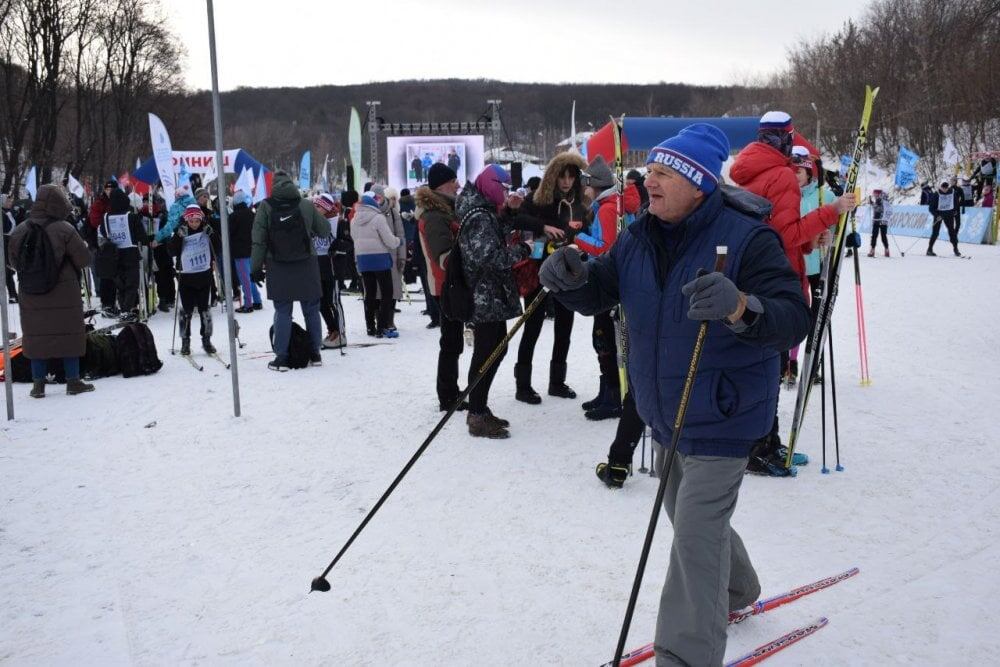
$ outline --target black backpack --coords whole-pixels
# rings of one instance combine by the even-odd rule
[[[290,202],[267,198],[271,210],[270,221],[268,227],[268,247],[274,260],[281,262],[291,262],[300,261],[310,258],[313,254],[313,244],[299,205],[299,200]]]
[[[91,332],[87,334],[85,355],[81,360],[81,373],[88,379],[94,379],[121,374],[117,354],[117,341],[114,336],[106,332]]]
[[[291,324],[291,333],[287,353],[287,359],[288,367],[292,369],[301,369],[308,367],[312,349],[312,342],[306,330],[302,328],[299,324],[293,321]],[[272,326],[269,331],[269,337],[273,348],[274,340],[274,327]]]
[[[142,323],[132,323],[125,326],[117,336],[117,357],[122,376],[126,378],[156,373],[163,365],[162,361],[158,358],[154,339],[148,326]]]
[[[22,243],[18,263],[16,267],[20,287],[23,293],[32,294],[45,294],[51,292],[58,282],[61,266],[56,263],[55,256],[51,241],[45,229],[40,225],[32,221],[27,221],[28,230]]]
[[[461,232],[461,226],[451,250],[448,255],[444,279],[442,285],[440,299],[440,307],[443,314],[450,320],[457,322],[470,322],[474,313],[473,290],[466,281],[459,239]],[[462,226],[470,216],[486,210],[484,209],[474,209],[463,215]]]

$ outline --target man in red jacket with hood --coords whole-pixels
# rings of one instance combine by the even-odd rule
[[[781,111],[769,111],[761,117],[758,132],[758,139],[744,148],[737,156],[730,170],[730,180],[753,193],[768,199],[773,207],[768,223],[778,232],[790,263],[797,274],[807,299],[810,293],[804,258],[813,249],[812,242],[821,233],[837,223],[839,216],[855,208],[857,204],[854,193],[846,193],[831,204],[819,207],[805,216],[800,215],[801,192],[791,162],[794,133],[791,116]],[[772,432],[756,444],[751,453],[748,468],[751,472],[776,476],[787,476],[791,473],[784,468],[786,448],[782,446],[778,430],[778,419],[776,413]],[[787,353],[782,353],[781,368],[787,367]],[[802,463],[808,459],[796,455]]]

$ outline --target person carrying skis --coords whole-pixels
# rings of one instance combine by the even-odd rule
[[[928,208],[933,218],[933,227],[926,255],[931,256],[936,256],[933,247],[939,235],[941,224],[944,223],[948,232],[950,241],[953,247],[954,255],[960,257],[961,253],[958,246],[958,229],[956,223],[958,215],[958,210],[961,205],[961,193],[947,181],[942,181],[938,190],[929,196]]]
[[[710,322],[677,449],[666,484],[664,506],[674,530],[667,575],[661,596],[655,643],[658,665],[721,665],[725,653],[728,612],[752,603],[760,593],[758,578],[742,540],[730,525],[752,445],[771,430],[779,389],[779,352],[795,345],[809,333],[809,311],[797,276],[790,266],[776,230],[736,208],[719,186],[722,163],[730,155],[727,137],[712,125],[697,123],[650,150],[647,162],[648,210],[620,235],[610,252],[584,262],[576,248],[559,248],[542,266],[539,279],[567,307],[584,314],[600,313],[620,303],[624,307],[630,342],[629,373],[639,414],[652,428],[655,443],[669,443],[701,321]],[[698,276],[715,265],[719,245],[728,248],[723,270]],[[760,211],[761,199],[741,192]],[[659,456],[661,475],[667,454]]]
[[[214,228],[206,222],[203,209],[196,203],[189,205],[181,216],[181,220],[168,244],[169,253],[175,257],[180,305],[179,322],[182,343],[180,352],[182,356],[190,356],[191,323],[194,311],[198,311],[200,322],[200,334],[204,351],[209,355],[217,352],[211,340],[213,329],[212,315],[209,303],[213,284],[213,259],[221,254],[221,240]]]
[[[634,449],[645,427],[637,412],[631,391],[622,398],[617,361],[617,343],[612,311],[594,314],[592,339],[600,371],[600,387],[598,397],[582,404],[589,418],[591,410],[617,410],[620,415],[615,437],[609,450],[607,462],[597,463],[596,472],[599,479],[611,488],[622,488],[629,473]],[[623,193],[619,193],[614,175],[602,156],[598,155],[588,166],[582,177],[585,197],[592,201],[593,222],[576,236],[574,243],[591,257],[603,255],[611,250],[618,236],[618,207],[620,201],[624,214],[635,214],[642,200],[636,184],[627,182]]]
[[[810,294],[804,256],[812,250],[812,242],[820,233],[836,224],[840,215],[855,208],[857,203],[853,193],[845,193],[831,204],[820,207],[805,216],[801,215],[801,192],[795,175],[789,167],[794,138],[794,130],[791,117],[783,111],[769,111],[760,118],[757,140],[746,146],[737,156],[730,170],[730,177],[736,183],[752,193],[765,198],[771,203],[772,209],[768,222],[780,235],[786,255],[793,269],[799,277],[802,292],[808,298]],[[775,412],[773,428],[770,434],[758,444],[751,456],[750,471],[784,477],[791,474],[784,466],[786,449],[781,443],[777,412]],[[787,366],[788,358],[784,357],[781,367]]]
[[[874,257],[876,245],[879,234],[881,234],[882,243],[884,248],[884,257],[890,257],[890,250],[887,236],[888,224],[891,214],[891,204],[886,193],[879,189],[875,189],[869,200],[871,206],[872,222],[872,232],[870,249],[867,257]]]
[[[807,148],[800,146],[793,146],[792,162],[801,193],[800,213],[804,216],[820,207],[820,184],[818,175],[822,173],[822,167],[818,156],[811,156]],[[805,267],[810,289],[811,321],[814,322],[819,310],[821,293],[821,268],[823,251],[831,245],[832,237],[829,230],[823,230],[813,242],[814,249],[805,256]],[[784,371],[784,379],[786,386],[793,387],[797,381],[798,373],[798,352],[799,346],[795,346],[790,352]]]

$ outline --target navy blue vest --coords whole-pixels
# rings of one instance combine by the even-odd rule
[[[629,337],[628,373],[639,413],[659,443],[666,444],[670,441],[678,406],[700,323],[687,318],[689,300],[681,292],[682,285],[696,278],[698,269],[713,270],[717,246],[727,246],[724,274],[736,283],[744,251],[750,240],[759,234],[776,234],[770,227],[723,205],[721,195],[716,191],[682,224],[686,226],[684,237],[663,289],[659,285],[656,254],[648,225],[665,224],[646,214],[620,237],[613,253],[619,278],[619,291],[625,311]],[[747,456],[751,442],[768,434],[773,424],[779,389],[779,353],[746,343],[720,322],[711,322],[709,327],[678,447],[680,453],[721,456]]]

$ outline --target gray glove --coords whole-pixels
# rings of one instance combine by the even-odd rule
[[[683,286],[681,291],[685,296],[690,297],[690,307],[686,316],[693,320],[723,320],[733,313],[738,309],[740,301],[740,292],[734,283],[720,272],[714,272],[699,277]]]
[[[583,287],[587,282],[587,266],[581,259],[579,250],[569,246],[559,248],[544,261],[539,272],[539,279],[542,285],[553,292],[570,291]]]

